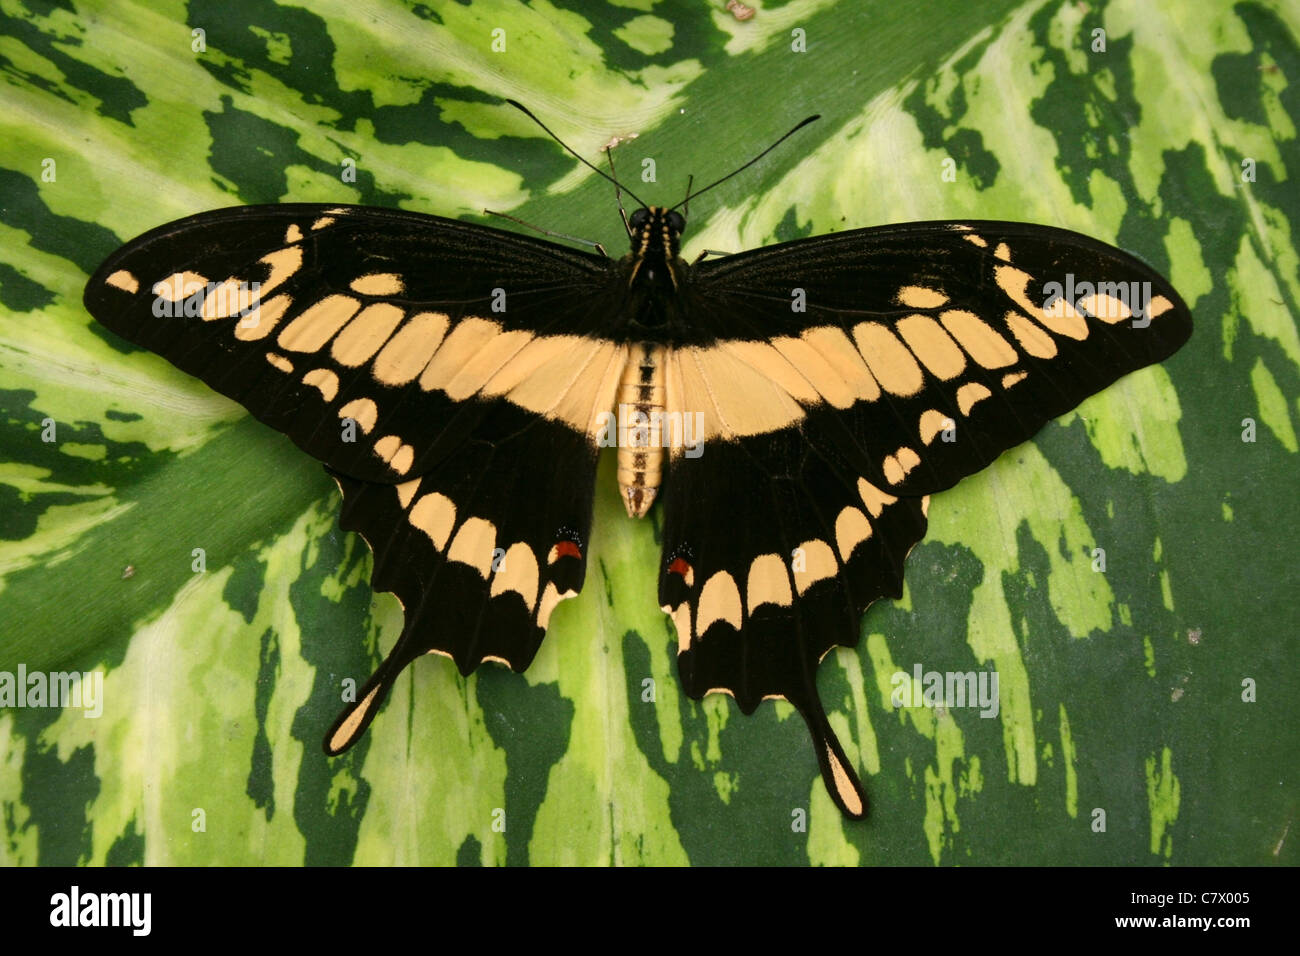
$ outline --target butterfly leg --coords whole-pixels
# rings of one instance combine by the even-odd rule
[[[511,215],[487,209],[483,209],[484,214],[495,216],[509,220],[548,237],[563,239],[591,247],[595,249],[604,257],[608,259],[608,254],[601,243],[570,235],[541,228]]]

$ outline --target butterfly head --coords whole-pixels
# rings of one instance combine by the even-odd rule
[[[629,218],[631,249],[634,257],[639,260],[650,262],[660,259],[670,262],[678,257],[680,246],[680,237],[685,228],[685,218],[675,210],[654,206],[636,209]]]

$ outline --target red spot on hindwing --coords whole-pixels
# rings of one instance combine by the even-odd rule
[[[685,578],[692,575],[693,570],[690,564],[683,558],[679,557],[672,561],[668,568],[668,573],[675,573]]]
[[[577,543],[569,540],[562,540],[556,543],[555,548],[556,559],[564,557],[572,557],[581,560],[582,556],[581,550]]]

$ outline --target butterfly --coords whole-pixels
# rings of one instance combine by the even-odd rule
[[[684,212],[642,203],[625,222],[631,251],[619,259],[500,229],[406,211],[351,205],[285,204],[219,209],[163,225],[124,245],[102,264],[85,287],[85,307],[100,323],[228,395],[325,465],[342,492],[341,526],[364,536],[373,552],[372,587],[397,594],[405,625],[394,647],[325,735],[326,752],[340,754],[362,736],[404,667],[428,652],[447,656],[465,676],[487,660],[523,671],[535,657],[557,604],[581,592],[587,567],[599,449],[617,446],[619,490],[629,517],[663,509],[658,599],[677,631],[679,676],[689,696],[729,693],[746,715],[767,699],[786,700],[804,717],[829,796],[849,818],[867,814],[868,795],[828,720],[816,688],[817,664],[835,645],[856,646],[863,613],[876,599],[901,596],[905,556],[925,534],[928,501],[1120,377],[1171,356],[1191,335],[1191,312],[1167,280],[1133,256],[1081,234],[1041,225],[995,221],[921,222],[853,230],[688,262],[680,256]]]

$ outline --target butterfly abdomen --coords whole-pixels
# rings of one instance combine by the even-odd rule
[[[664,451],[662,442],[665,407],[664,400],[664,347],[643,343],[632,348],[617,391],[618,451],[618,478],[626,509],[630,517],[644,517],[653,502],[661,481]]]

